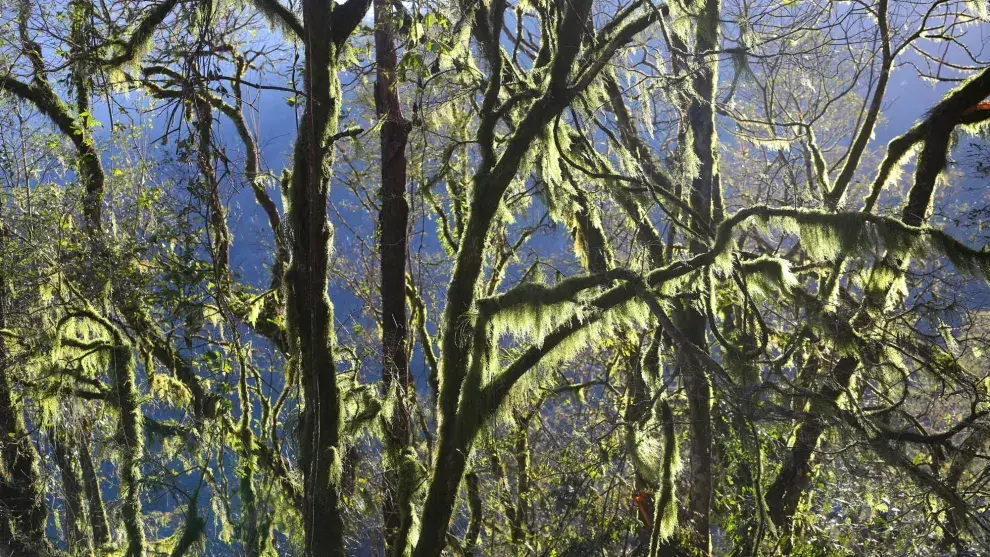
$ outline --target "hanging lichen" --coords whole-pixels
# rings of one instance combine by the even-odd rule
[[[660,418],[663,431],[663,442],[662,459],[660,466],[659,488],[655,506],[655,516],[651,534],[650,555],[654,557],[658,554],[661,542],[672,535],[677,523],[676,484],[675,486],[676,475],[680,469],[680,462],[672,412],[668,401],[660,400],[661,414]]]

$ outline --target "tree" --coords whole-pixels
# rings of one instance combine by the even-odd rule
[[[960,165],[961,138],[981,133],[990,117],[990,70],[971,47],[965,29],[988,24],[986,10],[969,2],[758,3],[719,1],[450,2],[129,0],[110,3],[75,0],[58,6],[22,0],[0,10],[0,354],[0,546],[15,554],[380,554],[735,555],[974,551],[989,544],[984,476],[987,425],[985,293],[990,265],[977,222],[984,201],[966,185],[982,177],[980,164]],[[891,95],[895,83],[935,80],[944,94],[927,106]]]

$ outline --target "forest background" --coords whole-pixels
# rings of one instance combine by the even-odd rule
[[[0,553],[7,555],[819,555],[971,555],[990,550],[987,453],[990,443],[986,237],[990,68],[983,51],[990,22],[986,1],[520,0],[249,0],[9,0],[0,5]]]

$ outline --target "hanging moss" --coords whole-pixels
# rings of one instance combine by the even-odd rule
[[[783,259],[764,255],[754,259],[745,261],[740,264],[747,287],[751,288],[769,298],[779,294],[789,296],[800,283],[791,271],[790,263]]]
[[[676,528],[677,520],[676,487],[675,483],[676,475],[681,467],[672,412],[668,401],[661,399],[661,419],[663,431],[663,448],[658,496],[656,499],[654,525],[651,534],[650,553],[651,557],[656,557],[659,552],[661,542],[671,536]]]
[[[863,283],[864,301],[865,310],[873,314],[878,315],[895,307],[900,300],[907,294],[906,287],[905,273],[896,265],[891,262],[888,257],[879,259],[871,266]]]
[[[283,6],[279,0],[251,0],[251,3],[262,13],[273,28],[281,32],[288,37],[303,37],[303,26],[296,14]]]
[[[990,281],[990,252],[970,248],[944,231],[927,227],[909,226],[898,220],[864,213],[830,213],[800,209],[782,209],[755,209],[758,219],[776,224],[782,230],[793,233],[801,239],[801,244],[812,258],[828,260],[843,256],[869,256],[885,250],[890,258],[903,261],[913,258],[922,258],[934,255],[946,258],[961,271]],[[724,247],[717,253],[721,253],[728,247]]]
[[[568,279],[553,287],[538,285],[522,285],[500,296],[483,300],[479,303],[480,313],[476,327],[470,366],[464,385],[459,414],[473,424],[465,428],[468,432],[481,425],[473,420],[493,419],[493,424],[514,422],[511,410],[531,400],[532,395],[543,383],[546,370],[575,357],[590,346],[597,346],[603,339],[612,338],[623,328],[643,328],[653,320],[647,306],[637,299],[630,298],[603,311],[589,304],[590,299],[583,292],[593,285],[609,283],[614,274],[605,274]],[[505,377],[499,358],[499,341],[502,334],[511,333],[516,339],[537,343],[552,336],[553,332],[574,322],[588,323],[554,344],[537,363],[538,371],[525,373],[512,381],[511,388],[503,393],[493,387]],[[484,396],[495,396],[499,402],[483,400]],[[492,408],[494,415],[485,415],[485,408]],[[621,276],[622,272],[616,271],[615,276]]]

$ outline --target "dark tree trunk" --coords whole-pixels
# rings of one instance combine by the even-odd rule
[[[465,480],[468,497],[468,504],[470,511],[470,516],[467,530],[464,541],[464,554],[470,556],[474,556],[480,535],[483,518],[483,503],[480,491],[480,479],[474,471],[466,473]]]
[[[305,46],[304,88],[306,103],[294,152],[293,171],[287,194],[288,227],[291,233],[291,261],[285,272],[287,338],[300,371],[303,390],[299,458],[304,480],[303,515],[305,534],[305,556],[344,556],[344,549],[338,473],[342,465],[341,414],[334,356],[333,306],[328,296],[328,277],[332,230],[326,214],[335,141],[339,140],[338,124],[342,94],[338,75],[339,53],[371,4],[366,0],[348,0],[343,4],[322,0],[305,0],[302,7],[303,19],[302,40]]]
[[[529,511],[531,498],[529,428],[533,413],[520,418],[514,450],[514,458],[516,463],[517,483],[516,481],[517,495],[512,518],[511,529],[511,539],[514,544],[525,544],[529,530]]]
[[[810,486],[814,464],[814,457],[827,425],[819,414],[813,413],[808,419],[799,424],[794,435],[795,440],[788,458],[765,496],[771,520],[787,535],[791,530],[793,518],[801,498]],[[857,358],[849,356],[841,359],[833,370],[834,382],[820,389],[820,395],[829,405],[837,402],[849,385],[858,363]]]
[[[683,379],[688,402],[689,428],[691,440],[689,451],[690,458],[688,498],[687,505],[689,528],[687,542],[696,554],[709,555],[711,550],[710,535],[711,508],[713,492],[712,423],[711,409],[713,398],[711,383],[701,364],[691,355],[682,350],[679,356],[679,368]],[[690,342],[706,350],[706,319],[703,313],[689,306],[680,313],[679,324]]]
[[[68,547],[73,554],[86,554],[92,547],[84,523],[83,486],[75,456],[75,449],[72,436],[53,427],[49,427],[47,432],[53,455],[61,477],[65,501],[65,510],[64,527]]]
[[[407,166],[406,147],[410,126],[403,116],[399,98],[396,72],[397,64],[394,17],[388,0],[374,0],[375,46],[377,73],[375,92],[376,111],[382,122],[380,135],[381,173],[381,206],[379,218],[383,362],[382,380],[385,391],[394,390],[394,407],[391,419],[386,425],[391,459],[385,478],[385,491],[383,505],[386,553],[399,555],[404,551],[411,521],[411,482],[402,477],[403,452],[412,444],[412,422],[407,401],[413,387],[407,361],[406,268],[409,207],[405,198]]]
[[[688,103],[686,116],[693,143],[690,147],[699,162],[698,172],[691,185],[688,202],[697,215],[693,220],[694,230],[708,230],[722,218],[722,207],[715,124],[715,105],[718,76],[718,62],[710,53],[718,49],[719,35],[720,0],[706,0],[700,7],[695,32],[695,51],[699,56],[699,67],[693,72],[692,85],[694,94]],[[691,438],[690,453],[690,484],[687,507],[690,524],[687,542],[696,554],[709,555],[711,551],[710,528],[713,490],[712,461],[712,413],[713,395],[710,380],[701,364],[692,356],[682,351],[678,358],[687,396]],[[700,308],[686,304],[680,316],[680,325],[689,341],[705,351],[707,344],[706,334],[707,320]],[[692,239],[691,252],[695,254],[707,251],[707,245]]]
[[[80,464],[87,503],[89,522],[92,528],[94,547],[102,547],[110,542],[110,530],[95,464],[92,458],[89,429],[90,425],[86,424],[79,433],[79,452]]]

